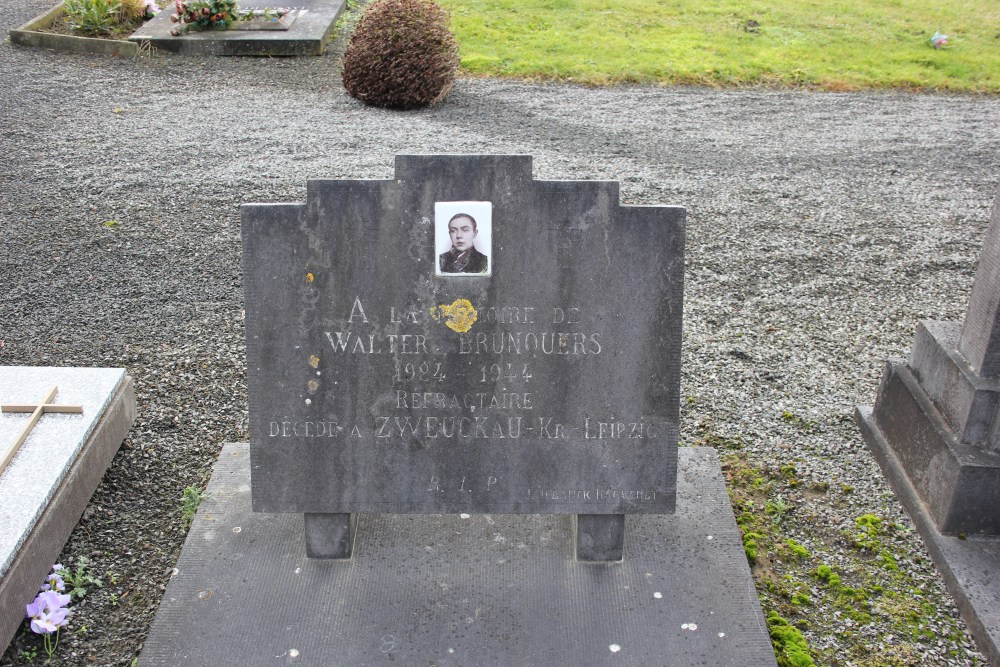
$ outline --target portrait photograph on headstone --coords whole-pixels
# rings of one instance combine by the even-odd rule
[[[492,220],[493,206],[491,202],[475,201],[465,202],[435,202],[434,210],[435,247],[437,259],[437,275],[481,277],[491,275],[494,259],[492,251]]]

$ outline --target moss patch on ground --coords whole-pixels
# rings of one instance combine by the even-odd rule
[[[829,520],[830,512],[820,510],[825,506],[850,511],[841,501],[846,492],[828,483],[803,484],[794,473],[794,461],[775,467],[757,464],[741,450],[730,450],[722,456],[724,475],[778,660],[782,667],[861,665],[876,667],[919,665],[926,650],[943,640],[955,644],[952,654],[961,651],[962,624],[958,619],[943,627],[929,622],[937,609],[925,582],[917,580],[906,564],[922,561],[923,556],[905,553],[904,542],[913,529],[886,520],[873,513],[857,513],[846,525]],[[767,511],[777,503],[783,506],[783,512]],[[876,640],[885,645],[877,651],[872,650]]]

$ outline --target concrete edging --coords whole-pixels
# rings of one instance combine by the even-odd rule
[[[55,7],[15,29],[9,30],[10,41],[21,46],[36,47],[78,53],[91,53],[115,56],[138,56],[140,46],[134,42],[40,32],[50,26],[65,13],[64,2],[59,2]]]

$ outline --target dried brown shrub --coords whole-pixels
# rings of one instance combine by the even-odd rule
[[[145,0],[120,0],[119,9],[123,22],[135,21],[145,16],[146,10],[146,4]]]
[[[367,104],[380,107],[405,110],[430,106],[443,99],[453,84],[459,63],[457,43],[448,27],[448,13],[431,0],[378,0],[366,9],[353,33],[344,56],[343,83],[348,93]]]

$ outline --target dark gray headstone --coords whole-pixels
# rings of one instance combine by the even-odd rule
[[[305,204],[248,205],[243,212],[251,444],[225,446],[142,654],[143,664],[176,664],[193,655],[208,663],[383,664],[583,665],[628,664],[775,665],[775,660],[715,451],[677,447],[684,209],[668,207],[621,207],[615,182],[534,182],[528,156],[405,156],[397,158],[395,179],[384,181],[310,181]],[[249,637],[234,648],[218,640],[236,632]],[[295,542],[305,526],[305,553]],[[468,246],[475,219],[475,252]]]
[[[619,206],[615,181],[533,181],[529,156],[397,156],[394,180],[309,180],[306,204],[244,205],[243,229],[253,506],[256,511],[316,514],[377,513],[578,513],[587,515],[672,512],[675,505],[684,233],[684,208]],[[491,220],[481,221],[477,246],[488,259],[482,273],[441,275],[442,220],[436,202],[491,203]],[[334,520],[339,535],[351,533],[343,517]]]

